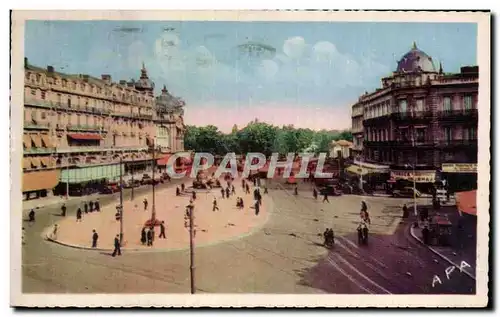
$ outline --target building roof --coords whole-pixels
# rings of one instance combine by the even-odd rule
[[[399,60],[396,72],[437,72],[433,62],[432,58],[424,52],[418,49],[414,41],[412,49],[408,52]]]
[[[341,146],[342,147],[348,147],[353,145],[353,143],[349,141],[345,140],[339,140],[337,141],[332,141],[332,146],[337,145]]]

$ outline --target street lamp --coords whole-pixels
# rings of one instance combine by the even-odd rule
[[[406,164],[407,167],[411,167],[413,170],[412,179],[413,177],[413,187],[414,205],[414,214],[415,216],[419,215],[417,213],[416,193],[416,180],[415,169],[415,165],[410,164]]]

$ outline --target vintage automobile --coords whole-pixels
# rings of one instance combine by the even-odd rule
[[[133,180],[131,179],[126,182],[124,182],[124,188],[135,188],[141,186],[141,180],[135,179]]]
[[[100,192],[102,193],[100,194],[112,194],[120,191],[120,189],[119,182],[110,182],[103,186],[102,188]]]
[[[404,187],[403,189],[399,190],[393,190],[392,195],[393,197],[404,198],[413,198],[414,196],[418,198],[422,195],[421,194],[420,191],[417,190],[412,187]]]
[[[148,185],[152,184],[153,180],[148,174],[143,174],[143,176],[141,180],[141,184],[144,185]]]
[[[342,194],[343,193],[335,188],[337,187],[328,185],[329,186],[322,187],[319,191],[320,195],[334,196],[341,196]]]

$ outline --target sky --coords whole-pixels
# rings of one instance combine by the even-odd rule
[[[60,72],[92,75],[111,74],[113,81],[138,79],[142,62],[146,66],[149,76],[156,84],[155,92],[159,94],[163,85],[174,95],[186,100],[185,123],[192,125],[215,125],[224,131],[229,131],[233,125],[244,126],[254,118],[277,125],[292,124],[298,127],[316,129],[345,129],[351,127],[351,107],[362,93],[372,91],[380,86],[380,79],[394,71],[401,56],[411,49],[413,41],[437,63],[441,60],[445,72],[458,72],[461,66],[477,64],[477,25],[470,23],[381,23],[355,22],[292,22],[156,21],[27,21],[25,37],[25,54],[31,64],[42,67],[52,65]],[[249,51],[249,47],[263,50],[259,54]]]

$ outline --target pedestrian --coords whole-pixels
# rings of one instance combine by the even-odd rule
[[[98,235],[95,229],[91,232],[93,232],[92,237],[92,248],[96,248],[97,247]]]
[[[100,206],[98,198],[95,203],[95,210],[98,212],[100,212]]]
[[[318,193],[316,188],[313,188],[313,196],[316,201],[318,197]]]
[[[121,256],[121,248],[119,235],[117,234],[114,240],[114,250],[112,254],[113,258],[114,257],[117,255]]]
[[[59,225],[55,224],[53,229],[52,236],[52,240],[57,240],[57,236],[58,226]]]
[[[325,192],[323,196],[323,201],[321,202],[325,203],[323,202],[328,202],[329,204],[328,195],[326,191]]]
[[[329,228],[326,228],[323,234],[324,240],[324,245],[327,246],[328,244],[328,238],[329,232]]]
[[[242,179],[241,185],[242,183],[242,188],[244,191],[246,187],[245,184],[246,184],[244,179]]]
[[[233,185],[231,185],[231,194],[234,195],[235,193],[235,186]]]
[[[258,215],[260,211],[260,205],[258,201],[256,201],[254,205],[255,211],[255,215]]]
[[[242,198],[240,198],[240,204],[242,210],[244,207],[244,202]]]
[[[250,194],[250,189],[248,184],[246,184],[246,188],[245,186],[246,192],[248,194]]]
[[[192,200],[195,201],[196,199],[196,193],[193,189],[192,196]]]
[[[217,201],[215,197],[214,196],[213,203],[213,212],[217,211],[215,210],[219,211],[219,209],[217,205]]]
[[[298,190],[297,186],[295,186],[294,191],[294,195],[297,196],[298,196]]]
[[[146,230],[144,226],[141,231],[141,238],[140,240],[142,245],[144,245],[146,243],[147,239],[146,234]]]
[[[151,237],[151,245],[152,247],[155,239],[155,235],[154,226],[152,226],[150,227]]]
[[[255,188],[257,186],[257,182],[256,178],[253,178],[253,184]]]
[[[82,211],[80,207],[77,209],[76,216],[76,220],[77,222],[81,222],[82,220]]]
[[[178,186],[176,188],[176,196],[180,196],[180,190]]]
[[[366,212],[368,208],[366,202],[363,200],[361,204],[361,210],[364,212]]]
[[[268,190],[267,186],[264,186],[264,194],[268,194]]]
[[[166,239],[165,230],[165,223],[163,220],[160,225],[160,233],[159,238],[161,238]]]
[[[221,195],[224,200],[225,197],[225,191],[223,187],[221,187]]]
[[[84,202],[84,211],[86,215],[88,212],[88,203],[86,202]]]
[[[236,203],[236,207],[239,209],[241,209],[241,204],[240,199],[242,198],[238,197],[237,196]]]
[[[183,182],[181,185],[181,191],[184,192],[185,190],[185,186]]]
[[[61,208],[61,216],[64,217],[66,216],[66,212],[67,208],[65,204],[63,202],[63,204]]]
[[[94,202],[91,200],[89,203],[89,212],[93,212],[94,210]]]
[[[230,186],[226,187],[226,198],[229,198],[230,194],[230,187],[228,187]]]
[[[257,178],[257,186],[260,187],[261,186],[261,182],[260,178]]]
[[[146,198],[143,200],[144,210],[145,211],[147,211],[148,206],[148,202]]]
[[[258,198],[258,190],[259,189],[255,188],[253,193],[254,199],[255,200],[259,199]]]
[[[409,216],[408,212],[408,208],[407,207],[405,203],[402,209],[403,211],[403,218],[407,218]]]

